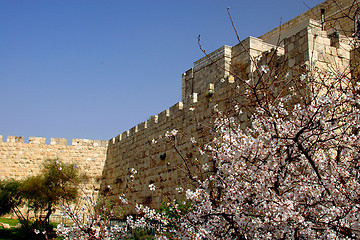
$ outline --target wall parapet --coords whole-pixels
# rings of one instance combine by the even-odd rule
[[[49,145],[68,145],[68,140],[64,138],[50,138],[50,144],[46,144],[46,138],[44,137],[30,137],[28,138],[28,142],[25,142],[25,137],[21,136],[8,136],[7,135],[5,143],[21,143],[28,144]],[[105,140],[100,140],[80,139],[72,139],[71,147],[72,146],[84,146],[103,147],[107,147],[109,141]],[[4,138],[1,134],[0,137],[0,143],[4,143]]]
[[[150,130],[151,129],[156,128],[156,126],[160,125],[170,120],[172,116],[176,116],[177,115],[183,110],[183,106],[184,106],[182,102],[178,102],[169,108],[156,115],[152,115],[149,119],[143,122],[142,122],[128,130],[123,132],[123,133],[118,135],[110,140],[109,142],[110,144],[114,144],[123,141],[123,140],[136,135],[138,134],[142,134],[142,131]],[[192,102],[196,103],[197,99],[197,96],[198,95],[194,94],[194,98]]]

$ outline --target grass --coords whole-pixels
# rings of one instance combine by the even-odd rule
[[[35,235],[31,232],[33,236],[29,238],[29,234],[28,229],[20,228],[15,228],[15,227],[19,222],[19,220],[15,219],[4,218],[0,218],[0,222],[8,224],[12,227],[9,229],[5,229],[1,227],[0,228],[0,240],[27,240],[31,239],[35,240],[40,239],[42,240],[46,238],[38,236]],[[56,227],[57,223],[51,223],[49,224],[53,226],[51,227]],[[58,238],[56,239],[60,239],[62,238]]]
[[[0,229],[0,240],[19,240],[26,239],[26,235],[17,229],[11,228],[13,229]]]
[[[3,223],[9,224],[11,228],[12,229],[4,229],[1,225],[0,230],[0,240],[19,240],[26,239],[26,235],[21,231],[18,229],[13,228],[19,223],[19,220],[15,219],[4,218],[0,218],[0,222]]]
[[[29,235],[27,232],[23,231],[20,229],[10,228],[12,229],[0,229],[0,240],[29,240]],[[38,236],[40,237],[34,236],[32,236],[31,239],[36,240],[43,240],[46,238]],[[57,237],[55,236],[54,240],[60,240],[64,238],[59,237],[55,238]]]
[[[0,222],[3,223],[9,224],[11,227],[15,227],[19,222],[20,221],[16,219],[4,218],[0,218]]]

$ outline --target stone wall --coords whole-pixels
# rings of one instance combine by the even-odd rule
[[[207,88],[210,83],[214,84],[222,79],[228,81],[230,80],[228,71],[230,70],[230,65],[232,53],[232,47],[228,46],[223,46],[215,51],[204,57],[200,59],[194,63],[194,67],[185,72],[182,76],[182,102],[186,105],[193,97],[195,93],[201,93],[207,90]]]
[[[40,172],[42,164],[45,159],[58,159],[64,162],[77,164],[81,172],[86,174],[89,178],[87,188],[92,189],[98,189],[105,160],[108,142],[99,140],[77,139],[72,139],[72,145],[67,145],[67,139],[61,138],[51,138],[50,145],[46,144],[46,139],[41,137],[29,137],[28,143],[25,143],[24,137],[7,136],[6,142],[3,142],[3,136],[0,135],[0,180],[13,178],[14,179],[21,179],[38,174]]]
[[[268,61],[277,61],[281,65],[282,77],[296,78],[301,81],[300,75],[308,68],[328,69],[331,64],[333,71],[341,70],[348,75],[350,68],[350,47],[349,38],[338,35],[334,38],[321,29],[321,25],[316,21],[308,19],[294,27],[299,30],[284,40],[284,48],[278,47],[259,38],[250,37],[233,47],[225,46],[208,55],[213,59],[203,58],[194,63],[194,67],[186,72],[183,76],[183,101],[176,104],[168,109],[112,139],[109,144],[103,175],[101,190],[109,195],[113,200],[118,201],[118,196],[125,192],[130,203],[141,203],[157,209],[163,201],[174,198],[180,198],[184,196],[176,191],[177,187],[191,188],[191,182],[186,176],[186,170],[183,159],[189,162],[190,168],[196,172],[197,164],[205,160],[199,153],[196,147],[188,138],[194,137],[202,143],[209,142],[207,129],[210,130],[215,116],[213,108],[216,103],[223,110],[231,107],[231,99],[237,98],[235,88],[240,89],[244,80],[248,79],[246,74],[239,76],[234,76],[227,70],[236,71],[236,67],[243,66],[246,73],[251,74],[259,70],[262,64],[272,64]],[[173,143],[152,144],[152,140],[156,139],[175,129],[181,133],[176,140],[176,150]],[[266,58],[271,52],[276,53],[276,58]],[[156,188],[155,192],[149,189],[149,184],[154,184]],[[133,213],[134,209],[130,207],[127,213]],[[133,174],[132,169],[136,169],[137,173]],[[279,85],[279,89],[283,90],[283,86]],[[189,110],[195,107],[195,111]]]
[[[194,67],[182,74],[182,101],[115,137],[108,142],[95,140],[73,139],[72,145],[67,145],[67,139],[52,138],[48,146],[44,138],[30,137],[26,144],[23,137],[8,136],[5,143],[0,135],[0,178],[22,178],[38,173],[43,160],[49,158],[58,158],[66,162],[75,162],[91,179],[89,185],[98,188],[101,179],[101,192],[108,194],[114,201],[119,201],[119,195],[125,193],[131,203],[143,203],[156,209],[165,200],[184,197],[175,189],[181,186],[186,189],[192,187],[192,183],[186,176],[184,159],[190,163],[189,167],[191,171],[198,171],[197,166],[206,159],[198,153],[196,145],[190,141],[190,137],[195,137],[201,145],[210,141],[208,132],[215,117],[214,107],[217,103],[222,110],[231,109],[231,101],[234,97],[235,89],[241,91],[241,84],[264,65],[275,63],[279,65],[284,77],[302,79],[298,77],[307,69],[331,69],[347,74],[351,73],[350,60],[351,41],[348,32],[332,34],[334,29],[341,25],[350,30],[350,22],[343,19],[336,22],[329,21],[324,25],[307,17],[324,9],[326,18],[337,17],[340,13],[338,7],[331,1],[326,1],[313,9],[284,24],[281,29],[282,39],[281,47],[276,45],[280,29],[278,28],[258,38],[250,37],[235,46],[224,46],[209,54],[210,58],[205,57],[195,62]],[[173,143],[158,138],[174,128],[180,132],[176,140],[176,149]],[[338,3],[346,9],[351,10],[348,6],[353,0],[345,0]],[[150,191],[149,184],[154,184],[157,190]],[[126,213],[131,213],[135,210],[130,207]],[[159,143],[153,143],[154,138]],[[136,175],[132,169],[137,170]],[[275,52],[276,58],[272,57]]]
[[[109,194],[112,200],[119,201],[119,196],[124,192],[130,203],[140,203],[145,204],[154,208],[158,208],[161,203],[169,199],[177,198],[179,199],[183,197],[182,193],[178,193],[176,188],[180,187],[187,188],[191,188],[191,182],[184,171],[184,162],[182,156],[186,159],[194,173],[196,173],[196,162],[201,162],[202,158],[189,138],[194,137],[201,142],[208,142],[206,130],[203,126],[211,123],[214,118],[213,106],[219,101],[222,102],[220,98],[226,98],[231,91],[226,91],[225,88],[222,88],[211,97],[205,92],[199,94],[194,98],[185,106],[180,102],[168,109],[131,129],[117,136],[109,142],[107,158],[104,169],[101,189],[103,193]],[[176,147],[181,154],[176,151],[173,142],[167,142],[164,138],[165,132],[170,132],[174,129],[178,129],[179,134],[176,140]],[[126,213],[134,213],[134,209],[131,205],[126,211]],[[150,190],[149,185],[154,184],[156,188],[155,192]],[[136,170],[136,174],[132,172],[132,168]],[[153,144],[153,139],[158,142]],[[194,111],[189,110],[194,107]],[[204,124],[201,126],[196,123]]]
[[[321,29],[321,24],[311,19],[309,19],[299,24],[303,28],[293,35],[283,40],[286,56],[290,69],[302,67],[309,69],[327,70],[331,69],[335,72],[341,72],[345,75],[350,74],[351,67],[350,64],[350,54],[352,46],[352,38],[340,34],[332,35],[328,35],[326,31]]]
[[[280,40],[287,38],[295,34],[301,30],[301,28],[298,24],[299,22],[303,22],[310,18],[324,23],[323,27],[326,32],[330,34],[336,31],[342,35],[351,37],[354,32],[354,22],[348,18],[344,16],[343,10],[351,17],[355,17],[355,12],[360,1],[355,1],[355,4],[353,6],[354,0],[345,0],[337,1],[327,0],[302,14],[296,17],[276,28],[266,33],[259,37],[260,38],[267,42],[277,45],[280,35]],[[322,8],[324,12],[324,21],[322,21]],[[283,42],[280,42],[280,45],[283,46]]]

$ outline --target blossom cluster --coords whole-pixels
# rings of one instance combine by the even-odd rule
[[[117,239],[126,232],[126,226],[110,225],[110,219],[118,217],[119,212],[116,212],[116,206],[109,201],[105,198],[97,199],[86,194],[81,199],[79,204],[72,205],[64,203],[61,207],[60,213],[67,224],[63,222],[57,226],[57,234],[67,240],[84,239],[82,240],[95,239],[108,240]],[[119,197],[123,204],[128,202],[124,195],[119,196]]]
[[[186,171],[195,186],[185,190],[182,185],[174,189],[186,198],[181,204],[177,201],[168,201],[165,211],[160,212],[137,203],[135,209],[140,214],[138,218],[128,217],[127,224],[133,228],[156,227],[156,238],[165,240],[170,236],[175,239],[356,239],[360,236],[360,84],[339,72],[324,72],[316,71],[302,73],[285,87],[282,80],[291,81],[288,71],[283,79],[279,79],[268,65],[262,65],[260,69],[261,77],[247,81],[240,98],[240,94],[229,112],[222,111],[219,106],[214,105],[214,113],[217,117],[213,124],[209,143],[202,145],[193,136],[189,137],[189,142],[198,149],[199,165],[196,172],[191,171],[185,161]],[[111,239],[119,232],[125,231],[120,227],[110,227],[98,213],[85,221],[79,221],[81,215],[64,208],[65,212],[74,220],[75,225],[71,227],[58,226],[58,231],[69,239]],[[182,131],[174,129],[165,133],[164,140],[171,141],[178,138]],[[138,170],[130,168],[130,179],[132,183]],[[125,195],[121,194],[119,198],[122,204],[130,204]],[[156,185],[150,182],[149,190],[157,192]],[[163,137],[149,141],[154,145]],[[246,123],[238,120],[244,116],[248,119]],[[190,107],[189,111],[196,111],[196,107]],[[185,156],[182,161],[188,160]]]
[[[157,220],[166,220],[171,222],[171,229],[175,229],[173,236],[185,239],[226,239],[230,238],[253,239],[355,239],[359,237],[360,227],[360,112],[359,83],[355,83],[344,76],[340,77],[328,72],[319,72],[310,74],[302,74],[298,80],[308,82],[302,88],[291,86],[286,94],[268,101],[260,101],[247,111],[251,125],[245,128],[235,117],[245,113],[244,108],[240,103],[234,106],[234,111],[230,114],[221,112],[216,105],[214,111],[217,115],[212,141],[199,149],[199,154],[208,157],[208,162],[203,164],[200,169],[205,177],[200,180],[194,175],[191,179],[197,179],[198,188],[185,190],[186,200],[191,202],[191,208],[186,212],[180,212],[175,204],[171,202],[171,209],[177,213],[175,217],[155,215]],[[269,92],[260,92],[264,99],[271,99]],[[150,209],[140,208],[139,212],[150,213]],[[267,66],[261,69],[265,74],[270,71]],[[147,214],[148,219],[156,219],[153,215]],[[196,144],[196,139],[190,138],[191,143]],[[249,93],[257,89],[249,89]]]

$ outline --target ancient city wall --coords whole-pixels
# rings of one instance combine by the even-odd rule
[[[327,18],[339,16],[339,12],[332,1],[327,1],[283,25],[281,30],[283,38],[281,47],[275,45],[280,29],[275,29],[259,38],[249,37],[236,46],[224,46],[209,54],[210,58],[205,57],[195,62],[194,67],[182,74],[182,101],[113,138],[109,142],[96,140],[74,139],[71,145],[67,145],[67,139],[52,138],[49,145],[44,138],[30,137],[26,144],[23,137],[8,136],[5,143],[0,135],[0,179],[11,178],[19,179],[38,173],[43,160],[50,158],[58,158],[66,162],[73,162],[92,179],[88,185],[97,188],[101,180],[101,191],[117,202],[120,194],[125,193],[131,203],[142,203],[155,208],[169,198],[183,198],[183,193],[177,191],[177,187],[190,188],[191,184],[184,171],[184,159],[189,162],[192,171],[196,171],[197,166],[205,159],[199,153],[195,144],[190,141],[190,137],[194,137],[202,144],[209,142],[208,133],[216,116],[213,108],[217,104],[223,109],[232,108],[230,100],[234,97],[235,89],[241,89],[241,83],[246,80],[263,65],[269,64],[274,60],[270,52],[276,53],[276,61],[282,64],[280,69],[286,77],[292,78],[297,77],[306,69],[330,69],[348,74],[351,70],[350,61],[351,39],[346,37],[347,33],[330,34],[330,20],[323,31],[319,22],[307,18],[324,7]],[[174,129],[179,131],[176,140],[176,147],[163,136]],[[339,1],[342,6],[348,5],[353,0]],[[154,184],[156,191],[150,191],[149,184]],[[349,22],[344,20],[341,24],[350,28]],[[131,207],[127,212],[134,212]]]
[[[198,164],[205,160],[199,153],[195,144],[190,141],[190,137],[196,137],[202,144],[210,141],[208,132],[215,118],[214,105],[218,104],[221,109],[232,108],[230,100],[236,98],[236,86],[241,86],[243,80],[231,75],[227,70],[237,65],[244,65],[246,72],[250,73],[256,70],[254,65],[266,57],[262,64],[269,64],[270,59],[266,59],[267,53],[275,51],[283,65],[282,73],[289,73],[289,78],[293,77],[299,79],[299,75],[307,68],[328,68],[331,63],[334,69],[349,69],[350,55],[348,38],[341,37],[333,39],[327,35],[326,31],[322,31],[320,23],[308,19],[298,25],[299,31],[284,40],[284,48],[268,43],[261,39],[250,37],[234,47],[225,46],[208,55],[217,63],[209,59],[202,58],[194,63],[194,67],[186,72],[183,76],[183,102],[178,103],[157,115],[153,115],[150,119],[115,137],[109,143],[103,174],[101,189],[114,200],[118,201],[119,194],[125,193],[130,203],[142,203],[154,208],[159,207],[162,202],[172,198],[183,198],[182,193],[178,193],[176,189],[180,187],[186,188],[191,187],[191,182],[186,176],[184,158],[195,172]],[[180,132],[176,139],[176,150],[173,143],[164,141],[165,132],[171,132],[174,128]],[[150,191],[149,184],[154,184],[156,191]],[[134,210],[131,206],[128,213]],[[159,142],[153,143],[153,139]]]
[[[29,142],[25,143],[24,137],[7,136],[6,142],[4,142],[3,136],[0,135],[0,180],[13,178],[14,179],[21,179],[38,174],[40,172],[42,164],[45,159],[61,159],[63,162],[74,163],[78,166],[81,172],[86,174],[89,178],[89,180],[87,188],[99,188],[99,180],[100,180],[106,156],[107,146],[108,142],[99,140],[77,139],[72,139],[72,144],[67,146],[67,139],[61,138],[51,138],[50,145],[46,144],[46,139],[41,137],[29,137]]]

